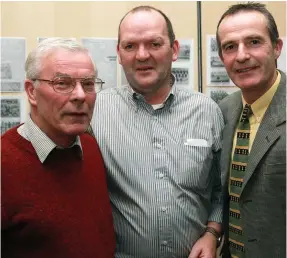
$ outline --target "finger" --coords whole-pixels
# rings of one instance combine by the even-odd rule
[[[189,258],[198,258],[199,256],[200,251],[197,249],[193,249],[188,257]]]

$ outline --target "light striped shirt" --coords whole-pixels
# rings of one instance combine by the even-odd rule
[[[56,148],[62,149],[63,148],[57,146],[39,127],[35,124],[29,115],[26,122],[18,127],[17,131],[22,137],[31,142],[32,145],[35,150],[38,157],[42,164],[44,162],[53,149]],[[80,146],[79,147],[79,155],[82,159],[82,148],[79,136],[77,136],[74,143],[68,148],[70,148],[76,145]]]
[[[155,109],[144,100],[143,96],[134,92],[130,86],[108,89],[98,94],[96,102],[94,131],[103,155],[108,174],[108,184],[113,212],[117,243],[115,258],[156,258],[187,257],[193,245],[204,232],[207,221],[221,222],[222,212],[222,197],[220,177],[219,160],[221,145],[221,134],[223,127],[223,119],[220,109],[214,102],[204,95],[179,86],[173,86],[167,99],[162,108]]]

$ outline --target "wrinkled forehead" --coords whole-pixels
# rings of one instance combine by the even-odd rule
[[[239,37],[240,35],[239,33],[243,33],[242,36],[244,33],[242,32],[249,33],[265,35],[269,35],[267,25],[267,20],[265,16],[261,13],[257,11],[240,11],[240,12],[226,16],[222,21],[218,29],[218,35],[220,40],[223,40],[223,37],[229,35],[234,35]]]
[[[244,27],[242,26],[250,27],[255,24],[257,25],[260,24],[266,27],[267,29],[267,22],[268,24],[266,17],[261,13],[257,11],[253,10],[243,10],[233,14],[228,15],[224,18],[219,26],[219,33],[222,29],[227,27],[227,28],[235,26],[237,27],[239,26]]]
[[[54,74],[58,73],[74,75],[80,73],[78,74],[82,74],[86,73],[88,77],[89,76],[96,76],[97,74],[96,69],[95,71],[95,66],[88,52],[84,51],[74,51],[63,49],[57,49],[42,57],[42,62],[41,73],[49,73]]]

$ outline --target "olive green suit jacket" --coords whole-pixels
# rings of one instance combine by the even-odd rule
[[[263,118],[255,138],[249,157],[239,202],[240,207],[244,233],[244,241],[246,258],[286,258],[286,75],[280,71],[281,77],[279,86]],[[230,95],[221,101],[219,105],[222,111],[225,122],[225,128],[223,132],[223,144],[221,158],[222,176],[225,195],[224,210],[224,228],[225,238],[228,239],[228,212],[229,208],[228,185],[229,173],[233,140],[235,130],[242,111],[242,103],[241,90]],[[228,247],[226,241],[223,250],[223,257],[228,257]]]

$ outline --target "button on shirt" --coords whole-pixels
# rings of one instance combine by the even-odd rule
[[[207,97],[199,93],[194,93],[187,88],[174,85],[162,108],[155,109],[145,101],[143,96],[135,92],[128,86],[108,89],[98,94],[95,109],[94,131],[103,155],[108,174],[108,184],[113,212],[117,243],[115,257],[122,258],[154,258],[187,257],[193,245],[204,232],[207,221],[221,222],[222,212],[222,200],[219,163],[219,158],[221,146],[221,133],[223,126],[223,119],[219,107]]]

